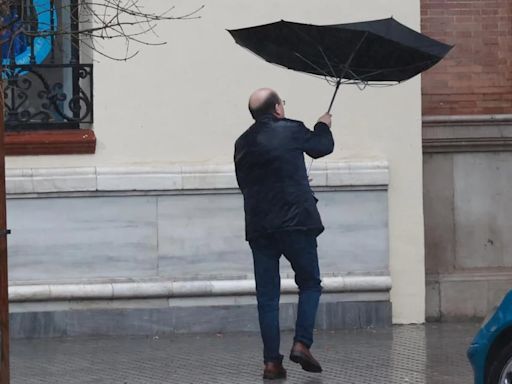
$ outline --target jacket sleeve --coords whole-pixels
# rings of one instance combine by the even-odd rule
[[[325,156],[333,152],[334,148],[334,140],[330,129],[326,123],[318,122],[314,127],[314,131],[309,130],[307,127],[303,126],[304,132],[303,151],[309,156],[315,159]]]
[[[242,188],[240,187],[241,179],[240,181],[241,177],[239,170],[239,165],[237,159],[238,161],[239,153],[239,141],[238,139],[235,143],[234,148],[234,152],[233,159],[235,167],[235,173],[237,181],[239,188]]]

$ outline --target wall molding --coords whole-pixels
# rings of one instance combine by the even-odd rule
[[[507,114],[505,115],[465,115],[443,116],[423,116],[423,153],[480,152],[512,151],[512,115]]]
[[[482,123],[486,124],[490,122],[495,123],[512,123],[512,114],[497,114],[495,115],[427,115],[422,117],[423,124],[482,124]]]
[[[88,167],[66,168],[12,168],[6,170],[6,187],[8,196],[13,198],[17,195],[59,193],[70,194],[78,192],[124,192],[173,191],[177,192],[209,190],[222,191],[232,191],[238,189],[233,165],[192,165],[185,164],[181,165],[131,167]],[[325,162],[315,161],[311,170],[312,187],[347,187],[375,189],[386,189],[389,183],[389,169],[386,161],[336,162]]]
[[[65,130],[35,131],[13,132],[5,132],[4,139],[6,156],[50,155],[79,154],[94,154],[96,149],[96,137],[92,129],[69,129]]]
[[[9,302],[18,302],[51,301],[74,300],[104,300],[127,299],[156,298],[201,297],[234,296],[255,295],[255,282],[251,279],[245,280],[214,280],[192,281],[123,281],[56,284],[18,284],[9,286]],[[391,288],[391,276],[340,276],[336,277],[322,277],[323,292],[328,293],[359,292],[388,292]],[[293,279],[287,278],[281,281],[281,293],[294,293],[298,291]]]
[[[426,273],[426,280],[429,282],[449,282],[472,281],[500,281],[504,280],[508,281],[512,280],[512,268],[505,268],[508,270],[502,271],[479,271],[481,270],[458,271],[451,273]]]

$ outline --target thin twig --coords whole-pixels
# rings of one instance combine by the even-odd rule
[[[33,39],[40,37],[44,38],[70,35],[77,36],[80,42],[86,47],[105,57],[118,61],[127,60],[135,56],[138,52],[130,53],[132,44],[150,46],[158,46],[166,43],[162,41],[153,41],[141,38],[144,34],[159,39],[156,29],[158,23],[164,21],[192,20],[200,18],[200,12],[204,9],[204,5],[180,15],[175,15],[176,9],[173,5],[160,12],[153,12],[145,9],[143,4],[150,4],[151,0],[79,0],[69,3],[64,3],[57,0],[52,9],[39,10],[40,14],[33,16],[34,8],[28,0],[0,0],[0,35],[5,31],[9,31],[10,41],[0,41],[1,44],[7,44],[11,47],[15,38],[21,34]],[[41,26],[40,17],[54,12],[59,15],[68,14],[73,15],[79,9],[80,20],[71,20],[75,27],[42,25],[44,27],[52,27],[47,30],[38,30]],[[99,48],[98,41],[120,39],[126,42],[125,58],[116,58]],[[84,37],[90,41],[85,42]]]

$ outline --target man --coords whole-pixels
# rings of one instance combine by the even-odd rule
[[[317,201],[310,188],[304,160],[304,152],[313,158],[324,157],[333,151],[334,143],[331,131],[331,116],[327,114],[322,115],[312,131],[301,122],[285,118],[284,104],[275,91],[266,88],[256,90],[249,98],[249,110],[256,122],[236,140],[234,159],[238,184],[243,194],[246,226],[246,237],[253,254],[260,328],[264,347],[264,379],[279,379],[287,377],[282,364],[283,357],[280,353],[279,307],[280,291],[279,259],[282,254],[288,259],[295,273],[295,281],[299,288],[299,300],[294,343],[289,356],[292,361],[300,364],[305,371],[321,372],[321,367],[309,350],[313,342],[313,331],[321,290],[316,238],[324,229],[316,205]]]

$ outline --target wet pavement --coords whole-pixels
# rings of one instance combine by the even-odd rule
[[[47,383],[52,384],[107,384],[206,383],[273,383],[262,379],[261,346],[259,334],[251,333],[235,333],[231,334],[195,334],[154,337],[102,337],[18,340],[11,340],[11,382],[15,384]],[[324,372],[320,374],[306,373],[286,358],[285,365],[288,371],[288,380],[278,382],[309,384],[338,383],[355,384],[397,383],[438,384],[472,384],[472,371],[464,353],[478,328],[478,324],[435,323],[421,326],[395,326],[383,329],[348,330],[332,332],[317,332],[312,351],[323,366]],[[286,331],[282,338],[282,353],[286,355],[291,345],[292,334]]]

